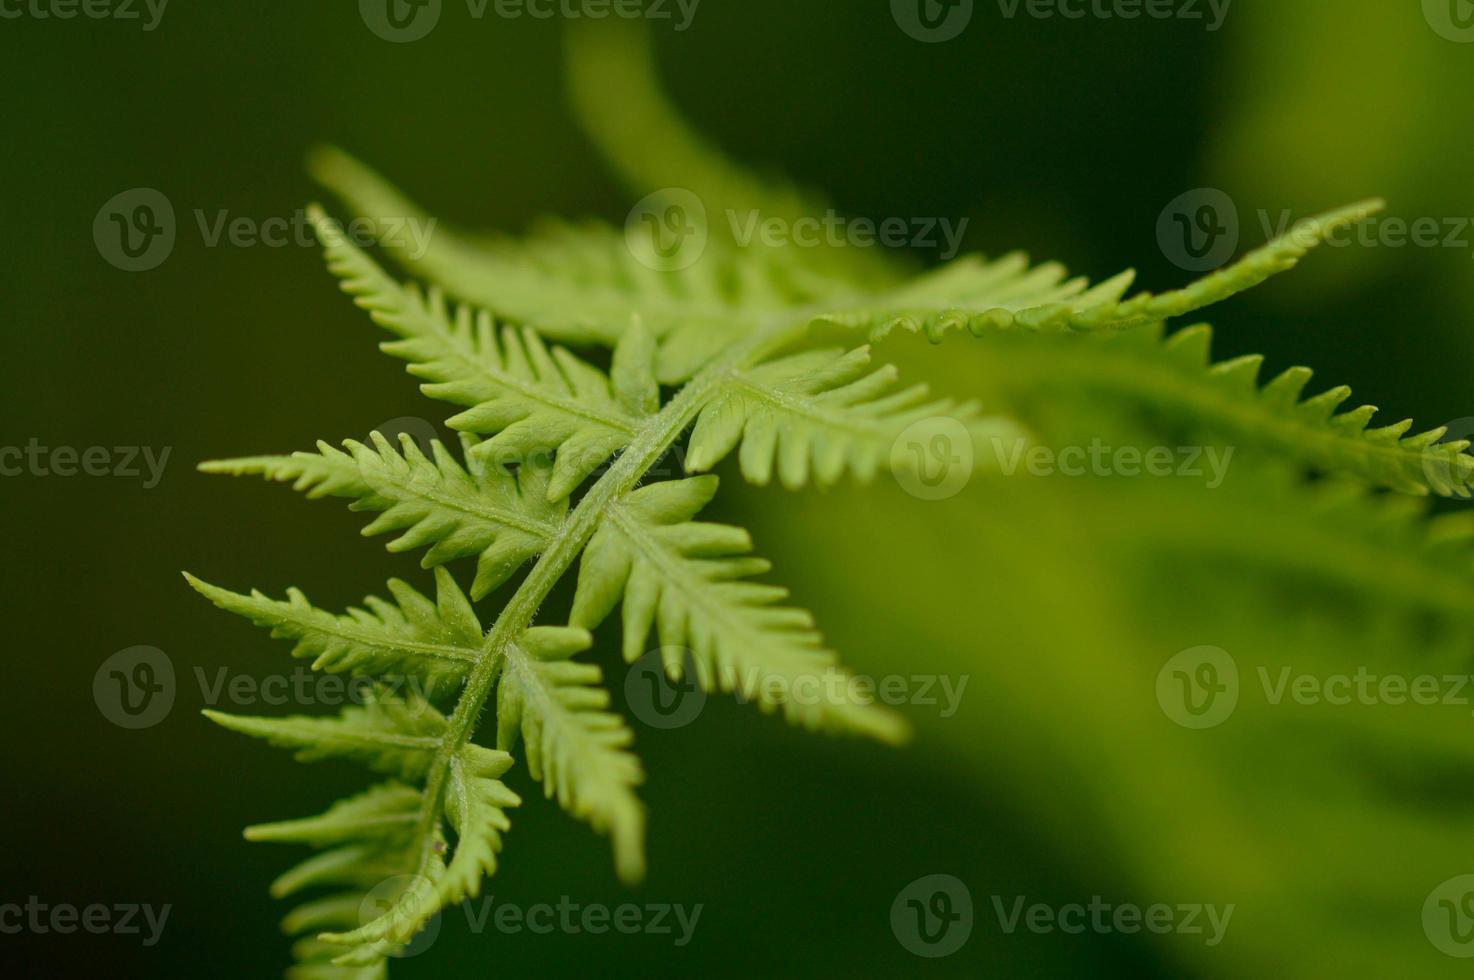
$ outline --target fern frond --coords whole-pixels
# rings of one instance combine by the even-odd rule
[[[1210,558],[1227,561],[1262,578],[1266,572],[1288,573],[1297,583],[1316,582],[1355,596],[1351,616],[1376,610],[1415,615],[1425,622],[1430,615],[1452,626],[1465,650],[1474,630],[1468,622],[1468,610],[1474,607],[1474,514],[1463,512],[1429,516],[1429,498],[1377,493],[1353,478],[1332,478],[1308,484],[1294,468],[1281,464],[1242,482],[1231,480],[1214,494],[1215,520],[1203,522],[1200,509],[1168,496],[1152,500],[1152,522],[1124,522],[1133,529],[1123,548],[1144,548],[1171,556],[1174,563]],[[1104,497],[1100,504],[1110,506],[1116,498]],[[1244,527],[1255,527],[1255,535],[1243,534]]]
[[[600,687],[601,673],[597,666],[572,662],[569,658],[593,642],[586,630],[539,627],[526,631],[523,640],[507,649],[505,670],[499,684],[497,708],[498,748],[510,752],[520,734],[526,745],[529,768],[566,810],[612,838],[617,868],[624,881],[638,881],[644,874],[644,810],[634,790],[643,780],[643,770],[637,757],[627,750],[634,737],[620,716],[607,711],[610,696]]]
[[[336,757],[352,759],[403,781],[412,782],[422,778],[444,730],[444,719],[428,702],[412,694],[405,698],[376,698],[361,706],[347,706],[336,716],[289,716],[280,718],[236,715],[206,709],[202,714],[224,728],[264,740],[276,747],[294,749],[297,762],[313,762]]]
[[[864,482],[891,465],[892,446],[910,424],[942,415],[970,427],[1012,437],[1018,432],[1009,422],[980,419],[977,403],[929,399],[929,390],[924,383],[895,391],[897,370],[889,365],[870,371],[871,353],[868,347],[849,351],[825,349],[807,351],[733,372],[728,384],[703,408],[688,442],[687,470],[696,473],[708,471],[739,445],[742,474],[753,483],[767,485],[776,471],[782,485],[795,490],[812,481],[822,487],[831,486],[846,470]]]
[[[966,256],[884,294],[869,296],[855,309],[826,312],[815,319],[819,323],[869,331],[873,340],[882,339],[895,329],[924,334],[937,343],[949,332],[965,329],[977,337],[1000,330],[1083,331],[1114,329],[1180,317],[1225,300],[1295,267],[1305,255],[1339,230],[1365,219],[1385,207],[1381,200],[1369,200],[1307,220],[1228,267],[1211,274],[1182,289],[1158,295],[1143,293],[1124,299],[1136,276],[1129,270],[1092,288],[1085,278],[1067,279],[1064,267],[1052,262],[1032,268],[1020,252],[989,262],[978,256]]]
[[[243,831],[246,840],[309,844],[316,847],[339,844],[352,840],[400,837],[413,829],[422,801],[421,792],[397,782],[387,782],[336,803],[321,815],[302,819],[249,826]]]
[[[667,671],[677,675],[683,668],[682,650],[690,650],[702,688],[733,692],[769,711],[782,710],[790,722],[809,727],[866,734],[893,743],[905,738],[906,729],[901,720],[882,709],[850,699],[847,681],[804,610],[774,605],[788,595],[783,588],[743,580],[768,569],[766,561],[746,556],[752,543],[741,528],[690,521],[716,493],[717,478],[706,476],[645,486],[614,505],[583,553],[571,618],[572,625],[592,630],[622,601],[624,657],[632,663],[645,653],[648,634],[655,628],[665,649]]]
[[[316,885],[372,888],[399,876],[408,882],[380,916],[319,937],[324,943],[339,947],[335,965],[372,968],[393,948],[407,943],[439,908],[478,894],[481,877],[494,871],[501,834],[510,826],[504,810],[519,805],[521,800],[498,780],[513,763],[509,754],[468,743],[457,747],[450,761],[444,815],[456,837],[449,862],[443,859],[450,847],[439,819],[425,829],[423,793],[395,785],[382,786],[338,804],[317,818],[253,827],[247,835],[259,840],[287,840],[332,847],[284,874],[272,888],[281,897]],[[335,757],[351,758],[408,783],[424,778],[447,736],[447,719],[414,692],[400,698],[379,698],[362,707],[347,707],[336,717],[259,718],[204,712],[221,726],[296,750],[300,762]],[[299,909],[294,915],[297,921],[317,921],[319,909]]]
[[[401,434],[398,451],[378,432],[371,434],[371,445],[345,440],[345,452],[320,441],[318,451],[208,462],[200,465],[201,472],[259,476],[293,485],[312,499],[329,495],[353,499],[350,510],[380,513],[362,532],[367,537],[398,530],[404,532],[386,545],[393,554],[428,547],[421,566],[431,568],[461,557],[479,557],[471,595],[478,600],[486,595],[542,550],[568,507],[565,499],[549,501],[550,468],[533,462],[518,467],[515,475],[469,452],[465,467],[436,439],[427,458],[408,434]],[[463,436],[469,450],[476,442]]]
[[[544,337],[568,343],[614,346],[637,317],[659,338],[679,327],[732,335],[738,322],[751,320],[764,312],[798,305],[835,291],[792,271],[765,254],[714,247],[681,272],[656,271],[639,261],[622,231],[591,223],[582,225],[548,224],[525,240],[502,236],[476,239],[442,228],[436,231],[423,255],[396,247],[391,238],[381,243],[404,267],[456,296],[501,318],[536,329]],[[313,175],[358,213],[380,221],[390,216],[429,221],[424,212],[375,172],[337,149],[319,149],[309,161]],[[335,224],[314,207],[310,213],[337,273],[353,282],[362,276],[364,295],[374,295],[388,279],[345,239]]]
[[[388,587],[394,603],[371,595],[364,600],[364,608],[352,608],[340,615],[315,608],[299,589],[289,589],[286,601],[272,599],[257,590],[248,595],[230,592],[185,574],[191,586],[220,608],[238,614],[271,631],[272,637],[296,640],[292,656],[312,659],[312,668],[332,673],[348,671],[365,676],[381,676],[407,672],[426,679],[425,692],[438,692],[445,681],[459,682],[478,657],[482,631],[472,606],[446,569],[436,570],[437,600],[432,601],[401,580],[390,580]]]
[[[992,354],[1002,385],[1024,392],[1057,390],[1063,395],[1101,393],[1136,401],[1202,430],[1294,460],[1315,471],[1351,475],[1374,485],[1407,493],[1467,497],[1474,488],[1474,457],[1467,454],[1468,440],[1440,442],[1447,430],[1441,427],[1410,436],[1411,420],[1375,429],[1368,427],[1377,410],[1370,405],[1335,414],[1352,392],[1342,385],[1308,398],[1302,395],[1313,374],[1308,368],[1291,367],[1264,385],[1258,380],[1263,358],[1255,354],[1215,364],[1211,359],[1212,329],[1205,325],[1187,327],[1162,340],[1164,328],[1157,324],[1094,341],[1090,338],[1062,338],[1047,342],[1037,338],[997,339]]]
[[[468,408],[447,422],[454,429],[490,437],[472,451],[489,459],[518,462],[557,450],[548,492],[549,499],[565,498],[579,483],[631,440],[647,416],[657,407],[653,341],[638,316],[623,324],[615,352],[612,379],[560,347],[548,348],[535,330],[503,327],[499,334],[490,313],[461,306],[452,313],[438,289],[425,296],[416,287],[399,285],[342,235],[318,208],[311,215],[323,241],[329,267],[360,306],[372,312],[375,321],[401,338],[381,345],[387,353],[410,362],[409,372],[425,380],[424,393]]]

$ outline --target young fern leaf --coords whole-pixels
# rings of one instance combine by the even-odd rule
[[[315,817],[250,826],[243,831],[246,840],[305,844],[320,848],[368,838],[396,838],[413,829],[421,799],[419,791],[397,782],[387,782],[333,804],[328,811]]]
[[[893,391],[898,371],[890,364],[871,372],[869,347],[848,352],[826,349],[806,351],[733,372],[729,385],[702,410],[689,440],[686,467],[690,473],[707,472],[740,444],[740,467],[746,479],[761,486],[770,483],[775,469],[784,488],[799,489],[811,481],[822,487],[833,485],[846,470],[867,482],[880,470],[892,466],[891,450],[908,425],[945,415],[983,434],[1017,438],[1018,429],[1004,420],[980,418],[976,402],[930,401],[926,384]]]
[[[937,343],[949,332],[965,329],[976,336],[1007,329],[1084,332],[1117,329],[1180,317],[1225,300],[1295,267],[1306,254],[1338,231],[1365,219],[1385,207],[1381,200],[1368,200],[1303,222],[1225,269],[1219,270],[1182,289],[1158,295],[1146,292],[1125,300],[1136,274],[1129,270],[1092,288],[1085,278],[1067,279],[1065,269],[1055,262],[1031,268],[1021,252],[990,262],[976,256],[966,256],[884,294],[867,297],[857,309],[826,312],[815,318],[818,323],[869,331],[873,340],[882,339],[896,329],[923,334]]]
[[[524,742],[530,771],[570,813],[611,836],[619,875],[627,882],[639,881],[644,875],[644,809],[634,791],[644,778],[639,759],[627,750],[634,737],[620,716],[607,711],[610,696],[600,686],[601,672],[597,666],[572,662],[571,656],[588,648],[593,640],[585,630],[536,628],[525,633],[523,641],[509,646],[497,697],[497,744],[501,750],[512,751],[520,734]]]
[[[682,653],[689,648],[702,688],[735,693],[769,711],[782,710],[789,721],[813,729],[863,734],[893,743],[906,738],[906,725],[888,712],[856,703],[847,690],[848,679],[824,645],[807,611],[774,605],[788,596],[785,589],[743,580],[768,570],[767,561],[747,556],[751,539],[741,528],[691,521],[716,493],[717,478],[707,476],[643,486],[610,508],[605,521],[584,551],[571,618],[573,625],[593,629],[622,601],[624,657],[632,663],[644,653],[651,628],[658,630],[667,671],[677,677],[684,668]]]
[[[265,456],[201,463],[202,472],[235,475],[259,475],[274,481],[289,482],[312,498],[331,496],[351,498],[350,510],[380,513],[362,532],[366,536],[402,531],[386,548],[393,554],[428,547],[421,566],[429,569],[458,558],[477,556],[478,564],[470,595],[478,600],[496,588],[541,551],[567,510],[567,499],[549,500],[550,468],[533,461],[519,467],[515,474],[477,457],[474,437],[462,436],[468,458],[464,467],[439,440],[431,441],[431,456],[427,458],[410,436],[401,433],[399,450],[376,431],[367,445],[351,440],[344,441],[345,452],[320,441],[317,453],[298,452],[288,456]]]
[[[509,826],[504,810],[522,802],[498,780],[513,762],[509,754],[467,743],[457,746],[450,760],[444,817],[457,836],[449,863],[442,858],[450,846],[439,818],[426,830],[423,826],[423,793],[407,834],[402,832],[405,794],[383,788],[341,804],[307,824],[258,826],[253,833],[260,839],[290,839],[295,832],[335,846],[280,877],[272,891],[283,896],[314,885],[378,886],[402,876],[406,882],[383,914],[339,932],[326,932],[318,938],[340,950],[335,964],[370,968],[408,941],[439,908],[478,894],[480,877],[493,872],[501,835]],[[346,756],[409,783],[424,779],[447,737],[447,719],[413,692],[404,698],[383,697],[328,718],[306,717],[271,718],[236,716],[207,711],[206,716],[224,727],[297,751],[299,762]],[[355,844],[339,844],[350,825]]]
[[[502,236],[477,240],[449,229],[438,229],[422,254],[403,250],[391,235],[381,243],[402,265],[460,299],[486,309],[495,316],[535,328],[543,337],[569,343],[614,346],[637,316],[658,339],[678,329],[731,336],[765,313],[807,303],[826,292],[763,254],[713,247],[691,266],[679,272],[660,272],[637,259],[624,233],[593,223],[582,226],[551,225],[523,240]],[[313,176],[360,214],[377,220],[410,216],[429,223],[423,211],[374,171],[336,148],[315,150],[308,164]],[[331,259],[341,250],[345,258],[354,250],[329,221],[333,239],[323,237]],[[323,233],[321,211],[311,215]],[[357,275],[347,266],[339,275]]]
[[[365,609],[352,608],[340,616],[313,607],[301,590],[290,589],[286,601],[274,600],[255,590],[249,596],[230,592],[186,574],[189,584],[220,608],[240,615],[271,631],[271,637],[296,640],[293,657],[313,658],[312,669],[333,673],[348,671],[360,676],[411,675],[424,682],[423,690],[430,695],[459,682],[477,658],[482,629],[468,600],[445,569],[436,569],[437,601],[432,601],[397,578],[387,584],[395,603],[371,595],[364,600]]]
[[[643,809],[633,791],[643,776],[637,759],[625,750],[633,738],[619,717],[595,709],[607,707],[609,695],[600,688],[598,667],[565,662],[574,654],[588,648],[593,640],[580,629],[535,627],[509,648],[499,704],[499,747],[513,749],[519,722],[527,738],[530,770],[572,815],[613,836],[617,864],[628,881],[643,875]],[[290,590],[288,601],[272,600],[257,591],[248,596],[232,593],[186,575],[191,585],[218,606],[270,629],[272,637],[296,640],[293,656],[314,658],[313,669],[385,677],[407,670],[425,685],[415,692],[430,695],[459,682],[479,657],[483,630],[468,600],[445,568],[437,568],[438,602],[433,602],[401,581],[388,583],[398,605],[370,596],[365,602],[367,610],[352,609],[339,616],[312,607],[300,590]],[[304,738],[324,727],[341,727],[342,721],[301,720],[289,729]],[[279,727],[251,728],[249,733],[284,739],[291,735]],[[222,715],[214,720],[239,730],[252,722]],[[401,771],[403,779],[421,774]],[[475,805],[475,795],[462,802]]]
[[[1468,497],[1474,490],[1474,460],[1466,440],[1440,442],[1447,430],[1441,427],[1410,436],[1411,420],[1379,428],[1367,427],[1378,409],[1367,405],[1336,415],[1352,391],[1343,385],[1305,399],[1303,393],[1313,374],[1307,367],[1291,367],[1263,385],[1259,378],[1263,357],[1251,355],[1215,364],[1211,358],[1212,328],[1201,324],[1181,329],[1164,340],[1162,323],[1082,344],[1079,337],[1049,343],[999,341],[993,355],[1009,385],[1038,391],[1095,392],[1139,401],[1209,432],[1294,461],[1313,471],[1353,476],[1369,484],[1411,494]]]
[[[657,404],[658,390],[653,373],[654,344],[638,317],[622,326],[611,379],[560,347],[548,348],[533,330],[503,328],[499,336],[490,313],[461,306],[453,314],[438,289],[426,297],[415,287],[402,287],[359,249],[349,243],[333,221],[315,207],[310,215],[323,241],[330,270],[341,279],[342,288],[382,326],[402,338],[382,345],[385,352],[410,362],[409,372],[427,382],[421,387],[426,395],[468,407],[447,423],[460,431],[493,436],[471,450],[484,458],[521,461],[557,450],[547,494],[549,500],[564,498],[616,451],[626,446]]]
[[[1474,513],[1455,513],[1429,517],[1429,498],[1375,492],[1354,476],[1333,477],[1307,485],[1298,469],[1277,460],[1242,481],[1231,480],[1214,494],[1216,520],[1202,521],[1202,509],[1166,494],[1154,499],[1151,523],[1129,520],[1130,499],[1122,494],[1119,527],[1131,527],[1124,548],[1147,549],[1169,557],[1175,564],[1208,558],[1231,560],[1262,575],[1266,569],[1290,572],[1298,580],[1328,584],[1355,596],[1354,606],[1360,614],[1375,611],[1416,614],[1425,624],[1429,614],[1450,625],[1465,649],[1474,631],[1468,621],[1468,610],[1474,606]],[[1258,528],[1263,534],[1244,535],[1244,527]]]

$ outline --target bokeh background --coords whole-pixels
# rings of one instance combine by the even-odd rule
[[[566,105],[559,20],[475,18],[449,0],[440,27],[418,42],[391,45],[367,29],[355,4],[170,2],[155,30],[121,19],[0,19],[0,62],[8,79],[0,183],[6,245],[0,268],[0,445],[170,447],[164,479],[0,477],[6,647],[0,901],[171,904],[162,941],[146,949],[137,936],[0,935],[0,956],[25,976],[274,976],[287,959],[267,885],[290,855],[240,840],[241,825],[313,811],[358,783],[349,767],[297,767],[283,754],[209,726],[196,672],[263,676],[283,669],[286,649],[204,604],[178,577],[185,567],[234,588],[300,586],[329,609],[355,602],[394,573],[422,583],[413,558],[388,556],[337,503],[307,503],[283,489],[198,475],[197,461],[360,436],[388,419],[444,417],[374,345],[375,329],[337,290],[312,247],[207,247],[194,217],[289,218],[320,194],[302,172],[306,149],[329,140],[375,164],[435,213],[462,225],[519,230],[544,213],[622,221],[634,198],[607,171]],[[703,902],[696,939],[679,949],[667,937],[472,935],[450,914],[431,953],[396,967],[395,976],[597,975],[1130,976],[1237,975],[1248,958],[1187,956],[1140,936],[1001,934],[988,895],[1061,903],[1100,893],[1141,900],[1235,901],[1234,894],[1133,893],[1152,860],[1174,861],[1147,820],[1131,857],[1110,846],[1131,818],[1100,813],[1092,794],[1053,789],[1120,766],[1138,788],[1177,778],[1153,766],[1150,729],[1112,746],[1108,715],[1084,720],[1073,701],[1092,686],[1090,609],[1112,605],[1088,574],[1093,557],[1063,519],[1014,519],[852,488],[790,496],[729,482],[715,516],[752,526],[761,549],[859,670],[968,673],[967,709],[957,718],[918,717],[920,739],[906,751],[812,738],[717,698],[681,732],[636,731],[649,776],[651,877],[632,897],[615,881],[605,845],[514,775],[525,798],[490,892],[503,902]],[[1378,193],[1404,218],[1473,218],[1474,47],[1436,31],[1428,4],[1379,0],[1236,0],[1218,32],[1199,21],[1005,17],[981,0],[966,32],[940,45],[908,38],[881,0],[703,0],[688,31],[654,26],[661,70],[679,107],[716,142],[752,164],[822,188],[849,214],[968,217],[967,248],[992,253],[1019,247],[1097,278],[1134,265],[1147,288],[1166,289],[1190,278],[1160,246],[1157,223],[1169,201],[1201,187],[1221,189],[1237,206],[1243,248],[1264,240],[1260,213],[1303,215]],[[1274,364],[1307,363],[1371,401],[1432,425],[1474,414],[1466,367],[1474,350],[1474,228],[1461,247],[1338,249],[1214,313],[1220,355],[1264,351]],[[1051,549],[1069,575],[1048,586],[1060,615],[1080,614],[1074,686],[1029,678],[1028,624],[998,622],[1008,547]],[[907,882],[937,872],[967,881],[979,920],[968,946],[945,960],[913,957],[891,934],[890,903]],[[180,682],[172,714],[144,731],[112,726],[93,703],[93,672],[114,652],[143,643],[167,652]],[[131,274],[108,264],[93,241],[93,217],[113,195],[141,186],[162,191],[180,216],[177,245],[160,268]],[[1406,917],[1417,975],[1454,975],[1458,965],[1421,941],[1417,903],[1327,910],[1348,927]],[[1242,857],[1204,825],[1181,832],[1227,866]],[[1171,650],[1218,638],[1186,631],[1143,655],[1148,679]],[[1377,837],[1329,834],[1341,858]],[[949,358],[950,380],[966,385],[966,362]],[[600,662],[622,677],[606,643]]]

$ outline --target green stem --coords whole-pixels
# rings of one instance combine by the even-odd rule
[[[453,759],[474,734],[484,705],[502,670],[506,648],[529,626],[546,597],[575,561],[605,518],[609,506],[635,488],[652,465],[659,460],[735,370],[758,361],[783,346],[806,328],[807,319],[783,318],[781,325],[769,324],[730,347],[692,379],[645,426],[601,478],[597,480],[561,526],[487,634],[428,773],[419,829],[423,858],[428,856],[442,811],[441,803]]]

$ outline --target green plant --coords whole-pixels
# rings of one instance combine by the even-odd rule
[[[592,643],[590,631],[620,606],[626,660],[645,654],[654,630],[673,676],[690,664],[703,688],[737,693],[806,727],[903,742],[907,723],[831,684],[817,703],[786,697],[798,683],[839,669],[803,611],[781,605],[785,592],[749,579],[766,571],[743,530],[694,520],[716,491],[715,476],[644,483],[686,434],[684,465],[701,475],[734,453],[744,478],[794,489],[922,465],[922,457],[896,449],[912,426],[941,416],[963,424],[980,440],[1021,431],[969,402],[932,399],[924,386],[897,388],[894,368],[872,368],[869,347],[831,347],[831,338],[861,333],[877,343],[899,329],[939,342],[959,332],[1004,345],[1022,377],[1032,361],[1037,383],[1129,390],[1150,404],[1299,470],[1411,494],[1469,495],[1474,461],[1437,429],[1409,437],[1410,422],[1369,430],[1372,408],[1334,414],[1350,393],[1342,387],[1302,400],[1310,372],[1294,367],[1261,388],[1257,357],[1210,365],[1206,327],[1165,334],[1164,325],[1291,269],[1327,232],[1372,213],[1375,201],[1322,217],[1179,292],[1129,297],[1130,272],[1092,286],[1055,265],[967,257],[920,275],[873,252],[736,244],[710,223],[704,255],[681,271],[663,271],[616,229],[554,225],[525,241],[438,233],[424,255],[396,254],[409,269],[438,285],[427,292],[392,279],[319,208],[312,215],[332,272],[393,339],[383,349],[406,362],[426,394],[462,408],[448,423],[463,434],[461,457],[437,443],[428,457],[410,440],[318,445],[318,451],[203,464],[207,472],[261,475],[378,515],[364,533],[399,532],[390,550],[421,550],[437,581],[434,600],[395,580],[390,595],[339,615],[316,609],[295,589],[282,601],[189,581],[216,604],[269,628],[320,669],[417,682],[332,718],[250,718],[208,713],[219,724],[296,750],[303,761],[346,755],[391,778],[308,819],[248,828],[247,837],[325,848],[276,882],[279,896],[325,885],[339,890],[288,915],[303,977],[374,977],[437,909],[474,895],[491,872],[516,798],[500,781],[520,740],[531,771],[570,813],[611,837],[619,875],[632,882],[643,874],[643,811],[634,791],[643,776],[625,723],[609,711],[597,669],[571,659]],[[825,208],[815,197],[756,181],[688,133],[657,88],[644,53],[610,34],[576,33],[572,83],[585,123],[619,169],[648,187],[680,185],[713,213],[756,207],[793,221]],[[376,175],[335,150],[314,154],[312,172],[360,214],[383,222],[420,213]],[[540,606],[578,561],[574,604],[568,625],[534,625]],[[473,605],[532,564],[486,630]],[[471,741],[494,694],[497,749]],[[478,562],[468,598],[445,565],[470,556]],[[611,350],[608,372],[550,342]],[[368,897],[390,897],[387,911],[365,922],[360,915]],[[1417,569],[1437,575],[1436,551]]]

